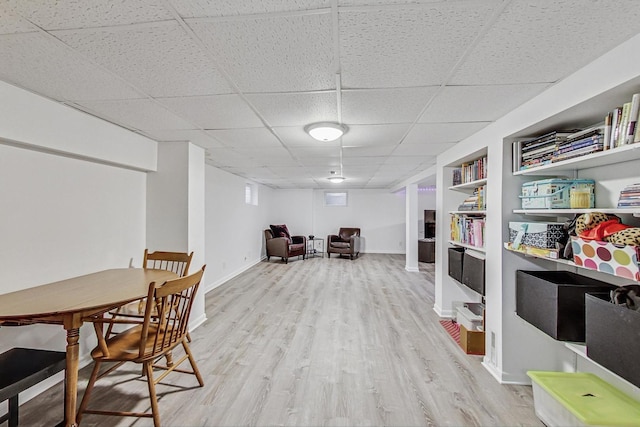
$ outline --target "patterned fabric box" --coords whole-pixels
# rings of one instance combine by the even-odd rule
[[[640,281],[640,270],[638,266],[638,260],[640,257],[640,246],[623,245],[619,246],[612,243],[592,240],[590,241],[571,236],[571,240],[575,264],[590,269],[637,281]]]
[[[568,237],[567,233],[564,229],[564,223],[545,223],[523,222],[509,222],[510,243],[512,243],[512,247],[517,250],[522,245],[538,248],[555,249],[557,242],[565,242]]]

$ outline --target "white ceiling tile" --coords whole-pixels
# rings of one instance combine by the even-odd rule
[[[342,83],[344,88],[406,87],[437,85],[443,83],[468,46],[474,39],[496,6],[496,2],[452,2],[448,1],[421,7],[391,8],[345,11],[339,12],[340,26],[340,58],[342,70]]]
[[[614,4],[607,0],[592,0],[587,2],[580,0],[563,1],[549,0],[513,0],[462,65],[450,82],[454,84],[474,84],[555,82],[636,34],[640,31],[640,8],[637,0],[617,0]]]
[[[0,34],[8,34],[26,32],[38,31],[38,28],[32,24],[28,21],[17,15],[8,11],[8,9],[0,7]]]
[[[394,155],[388,157],[381,169],[386,166],[398,168],[399,167],[406,168],[410,170],[414,169],[418,166],[424,164],[430,164],[435,163],[436,157],[429,155],[396,155],[394,152]]]
[[[331,6],[331,0],[310,0],[280,1],[246,0],[242,1],[234,0],[169,0],[182,17],[206,17],[243,15],[261,13],[268,13],[312,10]]]
[[[114,122],[130,128],[139,129],[143,131],[149,131],[165,129],[193,129],[193,125],[167,110],[151,100],[145,99],[138,99],[134,100],[104,101],[86,101],[77,103],[88,109],[88,111],[109,119]]]
[[[297,125],[303,127],[309,124],[317,122],[326,121],[336,122],[338,118],[337,115],[337,97],[335,91],[304,93],[255,94],[247,94],[246,98],[258,111],[268,124],[273,127]]]
[[[111,0],[107,1],[95,0],[59,0],[55,1],[47,0],[4,0],[14,11],[45,30],[77,28],[100,27],[166,20],[173,18],[170,11],[165,8],[161,0]]]
[[[254,18],[227,21],[187,20],[189,24],[208,47],[222,68],[226,70],[242,92],[286,92],[335,89],[335,70],[333,62],[333,44],[331,18],[330,12],[325,14],[283,16],[267,15],[263,18]]]
[[[205,132],[214,137],[228,147],[241,148],[264,148],[273,147],[282,148],[282,144],[278,140],[267,128],[251,128],[249,129],[239,129],[209,130]]]
[[[543,84],[515,85],[467,86],[445,86],[420,118],[418,122],[422,123],[492,121],[497,119],[542,91],[550,85],[542,83]]]
[[[422,87],[420,88],[403,88],[368,90],[344,90],[342,96],[342,115],[344,123],[353,124],[379,124],[402,123],[414,123],[431,98],[437,91],[439,87]]]
[[[20,33],[0,36],[0,57],[9,60],[0,60],[0,79],[59,100],[119,99],[130,98],[138,98],[142,95],[124,82],[99,68],[83,60],[64,45],[40,33]]]
[[[96,63],[115,73],[149,95],[154,97],[203,95],[231,93],[232,89],[222,75],[215,69],[212,61],[195,43],[176,22],[160,22],[153,25],[145,25],[73,31],[54,31],[54,35]]]
[[[213,136],[204,131],[199,130],[163,129],[161,130],[146,131],[147,136],[158,141],[188,141],[196,145],[206,149],[211,148],[219,148],[225,146]]]
[[[246,102],[238,95],[221,95],[217,96],[186,97],[168,98],[159,98],[158,101],[174,112],[186,118],[190,121],[205,129],[225,129],[259,127],[263,125],[258,116],[254,113]]]
[[[383,145],[389,145],[394,146],[398,144],[409,129],[411,124],[407,123],[405,124],[362,125],[354,125],[349,127],[349,131],[342,137],[343,146],[347,147],[359,147]]]
[[[455,145],[455,143],[427,143],[425,144],[402,144],[396,148],[396,149],[393,153],[394,156],[436,156],[441,153],[447,150]]]
[[[343,157],[346,159],[352,157],[371,157],[386,156],[391,154],[395,148],[395,145],[374,145],[376,146],[353,147],[343,147]]]
[[[404,5],[426,3],[439,2],[443,0],[338,0],[338,4],[340,7],[357,6],[366,6],[395,5]]]
[[[444,143],[451,143],[458,142],[467,137],[477,132],[481,129],[487,126],[490,122],[460,122],[458,123],[439,123],[417,124],[413,127],[404,140],[402,144],[421,144]]]

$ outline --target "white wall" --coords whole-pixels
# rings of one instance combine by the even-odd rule
[[[258,206],[245,204],[245,184],[249,181],[211,166],[205,166],[205,247],[207,271],[205,290],[210,290],[243,271],[261,260],[264,254],[264,242],[263,231],[268,225],[268,216],[272,190],[266,187],[254,184],[258,192]]]
[[[268,217],[268,223],[263,224],[265,229],[271,224],[286,224],[289,230],[292,235],[302,235],[307,236],[315,233],[314,228],[314,217],[315,213],[314,206],[313,190],[309,189],[298,189],[294,190],[284,189],[273,191]]]
[[[145,207],[146,177],[145,173],[9,146],[0,145],[0,294],[110,268],[126,268],[131,262],[140,265],[145,243]],[[0,352],[19,346],[64,351],[66,342],[65,333],[61,326],[35,325],[31,326],[0,328]],[[88,351],[96,344],[91,325],[81,327],[80,354],[82,364],[89,362]],[[60,374],[21,396],[23,402],[63,378]]]
[[[314,190],[313,194],[315,222],[313,232],[316,236],[325,238],[330,234],[337,234],[340,227],[361,227],[361,253],[393,253],[400,254],[405,253],[405,195],[401,193],[391,193],[387,190],[362,190],[348,189],[348,207],[330,207],[324,206],[324,190]]]

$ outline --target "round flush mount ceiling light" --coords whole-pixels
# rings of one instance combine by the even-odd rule
[[[347,126],[336,123],[330,122],[320,122],[305,126],[305,130],[310,136],[319,141],[333,141],[341,137],[347,130]]]
[[[344,177],[339,175],[335,175],[336,173],[335,171],[331,171],[332,176],[329,177],[328,180],[333,183],[340,183],[344,181],[345,179]]]

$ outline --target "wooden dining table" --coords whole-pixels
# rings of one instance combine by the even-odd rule
[[[106,270],[0,295],[0,325],[55,324],[62,325],[66,332],[66,359],[64,404],[65,426],[77,426],[76,417],[76,410],[78,386],[79,356],[79,331],[88,316],[121,306],[147,296],[150,282],[160,283],[179,277],[171,271],[139,268],[123,268]]]

